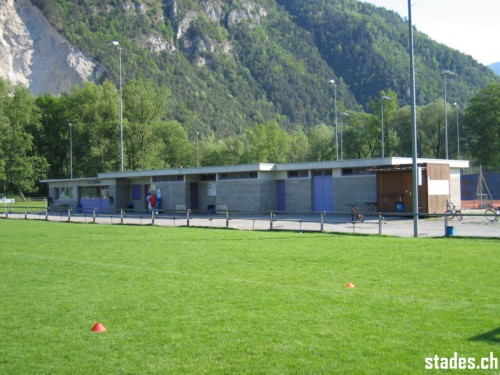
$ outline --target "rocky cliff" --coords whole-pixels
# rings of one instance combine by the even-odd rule
[[[97,81],[104,73],[104,68],[82,51],[75,48],[50,25],[40,11],[27,0],[0,0],[0,76],[6,78],[12,83],[25,85],[35,94],[68,92],[73,84],[79,84],[85,81]]]

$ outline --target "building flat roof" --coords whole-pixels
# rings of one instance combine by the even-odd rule
[[[264,172],[298,170],[329,169],[354,168],[373,168],[379,166],[395,166],[412,164],[412,158],[404,157],[388,157],[386,158],[354,159],[346,160],[290,163],[283,163],[279,164],[271,163],[263,163],[247,164],[227,166],[218,166],[183,168],[178,168],[153,170],[115,172],[99,173],[97,177],[69,179],[61,179],[41,180],[41,182],[46,183],[69,181],[78,182],[106,179],[118,179],[123,178],[128,179],[146,177],[177,175],[193,175],[223,173],[242,172]],[[418,164],[447,164],[452,168],[469,168],[469,160],[422,159],[420,158],[416,160]]]

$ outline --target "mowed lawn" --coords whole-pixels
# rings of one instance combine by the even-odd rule
[[[171,228],[63,223],[1,219],[0,227],[0,374],[229,374],[238,373],[261,374],[384,374],[425,373],[425,358],[459,356],[480,359],[494,353],[499,358],[500,304],[500,244],[498,240],[446,238],[434,239],[397,238],[285,232],[253,232],[191,228]],[[102,333],[91,332],[91,327],[99,321],[108,329]],[[345,288],[350,281],[357,287]]]

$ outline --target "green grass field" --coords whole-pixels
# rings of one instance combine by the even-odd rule
[[[29,198],[25,201],[21,200],[17,195],[14,203],[4,203],[0,204],[0,211],[5,212],[3,211],[14,212],[25,212],[26,209],[28,212],[44,210],[47,206],[47,202],[44,198],[33,199]]]
[[[0,219],[0,374],[192,374],[205,373],[298,374],[385,374],[426,373],[424,359],[430,356],[452,357],[456,351],[459,356],[480,359],[493,353],[499,358],[500,304],[500,252],[498,240],[445,238],[436,239],[394,238],[286,232],[252,232],[189,228],[163,228],[148,226],[98,225]],[[101,333],[90,332],[96,322],[104,323],[108,331]],[[356,289],[345,288],[347,282],[355,283]]]

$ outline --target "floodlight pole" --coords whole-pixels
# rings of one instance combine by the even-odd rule
[[[339,152],[338,133],[338,125],[337,106],[337,85],[336,83],[334,79],[330,80],[330,82],[334,87],[334,102],[335,122],[335,134],[336,154],[336,160],[339,160]]]
[[[413,29],[411,11],[411,0],[408,0],[408,14],[409,34],[410,56],[410,68],[411,90],[411,121],[412,125],[411,129],[412,137],[412,188],[413,194],[412,199],[413,207],[412,212],[413,210],[414,237],[419,237],[418,212],[419,208],[418,189],[418,176],[417,153],[417,130],[416,107],[415,71],[414,64]]]
[[[341,129],[340,146],[340,159],[343,160],[343,118],[345,118],[349,117],[349,114],[345,112],[344,112],[342,113],[341,114]]]
[[[384,100],[391,100],[391,97],[385,95],[381,97],[381,138],[382,154],[381,152],[382,158],[384,158],[385,154],[384,126]]]
[[[120,171],[123,172],[124,170],[124,157],[123,134],[123,111],[122,88],[122,52],[123,48],[118,41],[115,40],[111,42],[113,46],[118,49],[119,53],[119,87],[120,105],[119,103],[120,109],[120,114],[119,112],[120,118]]]
[[[447,78],[448,78],[456,74],[449,70],[443,70],[442,73],[441,73],[444,79],[444,94],[445,116],[445,157],[447,161],[449,158],[449,153],[448,148],[449,150],[448,141],[448,115],[447,94]]]
[[[458,103],[454,102],[453,105],[456,109],[456,118],[457,136],[457,159],[460,159],[460,141],[459,122],[459,107]]]
[[[199,133],[200,132],[196,131],[196,164],[198,168],[200,166],[199,161]]]
[[[73,153],[72,134],[72,123],[68,123],[69,127],[70,145],[70,178],[73,179]]]

